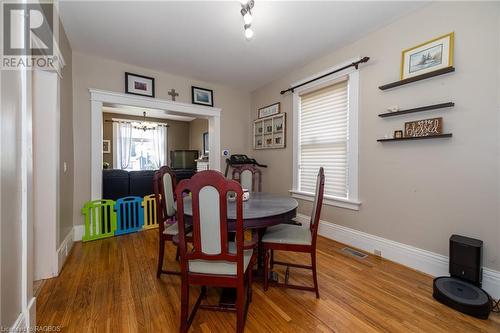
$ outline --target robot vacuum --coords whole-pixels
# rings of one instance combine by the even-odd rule
[[[491,310],[491,303],[490,296],[482,289],[474,285],[459,279],[451,277],[439,277],[434,279],[433,286],[433,297],[440,302],[454,309],[469,315],[482,319],[487,319]]]

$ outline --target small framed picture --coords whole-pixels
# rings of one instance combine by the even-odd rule
[[[111,153],[111,144],[110,140],[103,140],[103,153]]]
[[[144,96],[150,97],[154,97],[155,93],[154,78],[126,72],[125,75],[125,92],[129,94],[139,95]]]
[[[209,106],[213,107],[214,103],[213,102],[213,92],[212,90],[198,87],[192,86],[192,103],[202,105]]]
[[[438,37],[419,45],[402,51],[401,76],[402,80],[444,68],[453,66],[454,33],[452,31],[451,33]]]
[[[209,154],[209,137],[208,132],[204,132],[206,133],[203,133],[203,154],[204,156],[208,156]]]
[[[280,102],[274,104],[258,109],[258,119],[263,118],[278,114],[280,111]]]

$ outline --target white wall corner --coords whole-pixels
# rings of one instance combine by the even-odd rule
[[[369,253],[374,253],[374,249],[382,252],[382,257],[403,265],[433,276],[449,276],[448,270],[449,258],[446,256],[387,239],[322,220],[320,220],[318,231],[319,235],[362,250]],[[496,299],[500,299],[500,272],[487,268],[483,268],[483,289]],[[297,214],[296,221],[300,222],[307,228],[310,222],[310,217],[303,214]]]
[[[82,241],[84,232],[84,225],[74,225],[73,230],[73,241],[75,242]]]

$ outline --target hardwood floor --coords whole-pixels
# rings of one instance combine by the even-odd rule
[[[392,262],[372,256],[361,260],[339,253],[342,244],[319,237],[318,242],[318,275],[321,299],[316,299],[314,293],[301,291],[270,288],[268,292],[263,292],[261,283],[254,283],[254,297],[249,310],[245,332],[452,332],[461,333],[484,332],[500,332],[500,316],[493,313],[487,321],[476,319],[457,312],[433,300],[431,277]],[[157,241],[157,229],[86,243],[76,243],[59,277],[46,281],[37,300],[37,315],[38,325],[61,325],[63,332],[177,332],[179,328],[180,290],[180,278],[176,276],[164,276],[160,279],[156,279]],[[235,332],[235,314],[199,310],[190,329],[194,332]],[[291,268],[290,280],[296,283],[313,283],[309,272]],[[286,254],[277,252],[276,260],[308,260],[297,254]],[[175,253],[174,248],[170,243],[166,257],[167,265],[178,267],[174,259]],[[217,290],[209,290],[209,301],[216,302]],[[193,288],[191,293],[192,303],[199,292]],[[281,274],[285,269],[277,266],[276,270]]]

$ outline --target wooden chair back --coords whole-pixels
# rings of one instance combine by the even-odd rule
[[[260,169],[252,165],[248,164],[247,165],[235,166],[232,172],[232,179],[237,180],[241,184],[242,188],[248,189],[251,192],[262,192],[262,174]]]
[[[156,171],[153,177],[153,189],[155,197],[158,221],[161,231],[163,231],[163,222],[175,216],[175,200],[176,176],[172,169],[167,166],[163,166],[157,171]]]
[[[312,236],[312,241],[314,246],[315,246],[317,235],[322,206],[324,193],[324,188],[325,180],[324,171],[323,167],[320,167],[317,177],[316,187],[315,192],[315,197],[313,205],[313,209],[311,215],[310,228]]]
[[[179,245],[181,260],[181,271],[187,273],[189,260],[204,260],[237,262],[237,276],[242,277],[244,273],[243,260],[243,247],[244,243],[243,224],[243,192],[239,183],[233,180],[228,180],[218,171],[209,170],[196,173],[190,180],[182,180],[176,187],[177,207],[177,215],[179,230]],[[234,192],[236,196],[236,253],[230,253],[228,246],[227,211],[227,202],[228,192]],[[184,202],[187,197],[182,196],[187,192],[191,193],[192,207],[192,227],[193,249],[188,251],[186,239],[186,230],[184,212]]]

